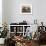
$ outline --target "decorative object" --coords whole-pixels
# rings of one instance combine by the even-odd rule
[[[7,36],[8,29],[7,28],[7,24],[5,22],[3,25],[3,32],[2,30],[0,38],[6,38]]]
[[[0,44],[4,44],[4,41],[7,36],[8,31],[6,22],[4,25],[3,23],[3,31],[0,31]]]
[[[0,38],[0,44],[4,44],[4,42],[5,38]]]
[[[30,32],[30,28],[29,26],[26,30],[26,37],[28,40],[32,39],[32,32]]]
[[[37,19],[35,19],[34,22],[34,24],[37,24]]]
[[[21,7],[20,12],[23,14],[32,14],[32,4],[23,4]]]

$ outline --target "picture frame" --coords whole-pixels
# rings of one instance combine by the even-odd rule
[[[32,4],[22,4],[20,9],[20,13],[23,14],[32,14]]]

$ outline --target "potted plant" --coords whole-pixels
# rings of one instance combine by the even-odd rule
[[[7,36],[8,31],[6,22],[3,26],[3,31],[0,31],[0,44],[4,44],[4,41]]]

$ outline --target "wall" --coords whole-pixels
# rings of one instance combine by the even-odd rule
[[[2,27],[2,0],[0,0],[0,27]]]
[[[7,2],[6,1],[8,0],[2,0],[2,23],[7,22],[8,24],[8,20],[7,9]]]
[[[28,14],[24,15],[20,13],[20,9],[22,4],[32,4],[32,0],[13,0],[9,1],[11,2],[7,1],[7,14],[9,15],[7,15],[9,18],[8,17],[9,23],[15,22],[19,23],[17,22],[22,22],[24,20],[28,21],[29,23],[32,22],[33,18],[32,15],[29,14],[28,16]],[[11,4],[8,4],[9,3]],[[8,9],[9,9],[9,10],[8,11]]]
[[[5,22],[10,23],[15,22],[13,23],[17,22],[17,23],[22,21],[25,20],[30,24],[34,22],[34,19],[37,19],[39,25],[41,21],[43,21],[45,26],[46,24],[45,25],[46,21],[46,7],[45,3],[46,5],[46,0],[5,0],[3,1],[4,5],[3,3],[4,7],[3,5],[4,9],[3,12],[4,10],[3,15],[3,21],[7,21]],[[27,15],[29,14],[25,15],[21,14],[20,12],[20,8],[21,4],[27,4],[25,3],[30,4],[32,3],[33,11],[32,15]]]
[[[35,17],[36,18],[37,18],[39,25],[42,20],[44,23],[45,26],[46,24],[46,8],[45,3],[46,5],[46,0],[37,0],[36,2],[34,1],[36,0],[32,1],[36,3],[32,3],[35,5],[33,6],[37,5],[36,6],[34,9],[33,13]],[[37,12],[35,12],[36,10],[37,8]]]
[[[40,0],[38,6],[39,4],[39,20],[43,21],[45,26],[46,24],[46,0]]]

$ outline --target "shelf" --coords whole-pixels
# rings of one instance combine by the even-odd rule
[[[22,36],[25,36],[26,32],[26,28],[32,26],[30,25],[9,25],[10,33],[16,33],[17,35],[22,34]],[[15,30],[16,32],[13,31]],[[12,30],[13,32],[11,32]],[[21,30],[21,31],[20,32],[20,30]]]
[[[16,33],[14,32],[9,32],[12,33]]]
[[[22,32],[15,32],[18,33],[24,33]]]
[[[24,33],[22,32],[15,32],[18,33]],[[12,33],[16,33],[14,32],[9,32]]]
[[[30,25],[8,25],[11,26],[32,26]]]

